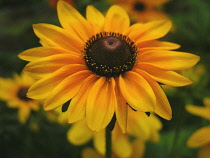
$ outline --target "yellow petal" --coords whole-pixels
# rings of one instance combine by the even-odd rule
[[[93,33],[96,34],[102,31],[103,30],[101,30],[104,24],[105,19],[103,14],[94,7],[95,6],[90,5],[88,7],[87,5],[86,14],[87,20],[88,20],[94,29],[95,32]]]
[[[210,130],[210,126],[206,126],[208,127],[204,127],[198,130],[188,139],[187,144],[190,147],[195,148],[193,147],[198,147],[206,145],[210,143],[210,135],[209,137]]]
[[[154,67],[154,66],[142,64],[141,66],[139,63],[138,68],[145,71],[150,77],[156,81],[157,81],[164,84],[177,87],[181,86],[185,86],[193,83],[191,82],[193,81],[191,81],[185,77],[173,71],[167,71]]]
[[[86,148],[82,151],[82,158],[102,158],[104,157],[91,148],[88,147]]]
[[[127,121],[128,109],[127,111],[128,105],[126,105],[126,102],[121,93],[120,92],[119,87],[120,86],[116,87],[116,91],[117,101],[118,103],[116,107],[115,108],[115,112],[117,120],[118,123],[122,132],[122,133],[126,133],[127,129]]]
[[[94,131],[98,131],[105,128],[110,122],[114,114],[114,107],[117,105],[116,96],[114,92],[115,82],[112,78],[108,81],[105,77],[100,77],[95,83],[90,91],[87,102],[86,110],[86,114],[87,122],[88,126]]]
[[[207,97],[203,99],[204,105],[209,108],[210,108],[210,98],[207,98]]]
[[[80,89],[74,98],[71,100],[70,105],[67,112],[68,114],[68,122],[71,123],[75,122],[81,119],[85,116],[85,111],[87,99],[88,96],[93,84],[95,83],[97,76],[93,74],[94,75],[91,75],[85,80]]]
[[[154,94],[155,92],[156,100],[155,113],[162,117],[163,118],[169,120],[172,118],[172,111],[170,105],[166,96],[164,92],[157,82],[150,78],[145,72],[140,70],[135,70],[144,77],[150,85],[153,90]]]
[[[21,107],[23,108],[19,108],[18,113],[18,117],[21,123],[25,123],[27,120],[30,114],[30,110],[31,112],[30,108],[29,108]]]
[[[38,81],[33,84],[29,89],[27,95],[29,98],[38,99],[45,99],[55,87],[56,86],[67,77],[72,74],[78,71],[85,70],[86,68],[86,66],[85,65],[75,64],[70,64],[72,65],[68,65],[64,66],[53,73]]]
[[[132,144],[133,153],[131,157],[134,158],[142,158],[144,154],[145,150],[145,145],[144,141],[141,140],[141,139],[137,139],[133,141]]]
[[[89,141],[90,141],[93,136],[93,132],[88,128],[85,120],[84,119],[76,123],[74,123],[68,131],[67,134],[67,138],[70,143],[74,145],[81,145],[85,144]]]
[[[25,66],[24,71],[25,72],[30,76],[35,77],[33,78],[39,79],[44,77],[64,66],[70,64],[82,64],[84,63],[81,57],[77,55],[73,54],[57,54],[55,55],[49,56],[42,58],[38,60],[32,61]]]
[[[18,57],[22,59],[23,60],[29,61],[33,61],[41,58],[54,55],[59,54],[70,54],[74,55],[77,53],[70,52],[66,50],[57,48],[55,47],[35,47],[37,48],[32,48],[25,51],[19,54]]]
[[[101,130],[101,131],[94,134],[93,143],[95,148],[100,154],[105,155],[105,130]]]
[[[141,63],[145,63],[160,68],[167,70],[181,70],[192,67],[193,66],[200,60],[200,57],[196,55],[188,53],[172,51],[158,50],[152,50],[143,53],[139,55],[138,62]]]
[[[179,45],[174,43],[163,41],[151,40],[153,41],[148,41],[141,43],[138,44],[139,52],[141,53],[151,50],[159,50],[157,49],[166,50],[172,50],[177,49],[181,46]]]
[[[187,111],[193,114],[207,119],[210,120],[210,108],[198,106],[191,105],[187,105],[186,108]]]
[[[128,133],[137,137],[140,139],[144,140],[144,141],[149,139],[151,131],[150,125],[148,121],[149,118],[148,117],[144,112],[134,111],[130,109],[128,109]]]
[[[113,5],[108,11],[105,17],[104,30],[104,31],[111,32],[115,32],[123,34],[127,31],[130,25],[130,20],[126,12],[120,7],[116,5]]]
[[[134,72],[129,71],[127,72],[126,72],[124,76],[119,76],[119,84],[120,90],[127,103],[133,108],[137,110],[145,112],[154,111],[155,103],[156,105],[156,99],[154,93],[152,89],[146,80],[141,76]]]
[[[74,8],[70,5],[64,1],[58,1],[57,9],[58,13],[58,17],[61,24],[63,28],[64,28],[72,35],[78,38],[80,38],[80,42],[82,42],[88,40],[91,36],[91,28],[89,24],[85,18]]]
[[[115,136],[113,132],[113,138],[112,145],[114,153],[119,157],[131,157],[132,152],[131,143],[130,144],[129,139],[127,135],[120,133],[119,133],[116,135]]]
[[[47,110],[51,110],[60,106],[71,99],[76,95],[84,80],[89,76],[90,76],[90,71],[88,70],[84,70],[75,73],[67,77],[62,81],[51,91],[44,104],[44,109]]]
[[[155,20],[157,21],[152,21],[144,24],[140,24],[138,23],[131,26],[129,32],[128,31],[128,36],[137,44],[141,42],[157,39],[162,37],[166,35],[169,31],[171,27],[171,21],[167,20]]]
[[[77,37],[72,34],[70,34],[63,29],[59,27],[49,24],[35,24],[37,25],[33,25],[34,31],[35,33],[40,39],[41,40],[48,44],[48,45],[57,47],[66,49],[70,51],[79,52],[80,52],[83,47],[83,42],[77,38]]]
[[[199,150],[198,154],[198,158],[209,158],[210,154],[210,143],[206,145],[201,147]]]

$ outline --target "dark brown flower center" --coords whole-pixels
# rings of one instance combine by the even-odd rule
[[[135,44],[128,37],[121,34],[115,33],[104,32],[104,33],[97,34],[89,39],[86,43],[85,49],[84,50],[85,54],[84,58],[86,62],[87,67],[92,71],[98,75],[103,76],[110,77],[114,77],[118,76],[123,73],[132,69],[135,63],[137,53],[137,49]]]
[[[28,88],[27,87],[23,87],[21,88],[20,88],[17,94],[17,96],[20,100],[27,101],[31,100],[32,99],[28,98],[26,94],[27,94]]]
[[[134,9],[135,10],[140,12],[145,10],[146,8],[145,4],[141,2],[136,2],[133,7]]]

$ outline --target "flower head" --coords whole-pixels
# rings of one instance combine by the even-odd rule
[[[205,126],[207,127],[202,127],[202,128],[198,130],[194,133],[192,135],[188,140],[187,142],[187,146],[192,147],[190,148],[201,147],[198,153],[198,157],[201,158],[205,158],[209,157],[210,153],[210,126]],[[204,102],[205,107],[191,105],[187,105],[186,107],[187,111],[193,114],[204,118],[208,120],[210,120],[210,98],[206,98],[205,97]]]
[[[62,106],[65,102],[70,102],[67,110],[69,124],[78,121],[85,117],[87,120],[88,127],[95,131],[99,131],[107,126],[115,114],[120,127],[123,132],[126,132],[127,120],[127,112],[129,108],[144,112],[154,112],[166,119],[171,119],[171,109],[167,99],[158,82],[175,86],[183,86],[193,83],[189,80],[172,70],[182,70],[193,66],[199,61],[199,57],[189,53],[170,51],[179,47],[179,45],[168,42],[155,40],[166,34],[170,30],[171,22],[165,20],[148,22],[144,24],[138,23],[130,26],[130,21],[126,12],[120,7],[115,5],[110,8],[105,16],[92,6],[88,6],[86,12],[86,20],[80,13],[67,3],[62,0],[58,2],[58,15],[62,28],[48,24],[38,24],[34,25],[34,29],[35,33],[40,39],[42,46],[24,51],[19,56],[21,59],[30,61],[24,69],[25,72],[38,80],[36,83],[31,86],[28,92],[28,97],[35,99],[45,99],[44,110],[50,110]]]
[[[15,74],[13,79],[8,78],[0,78],[0,100],[1,100],[5,101],[10,108],[17,108],[18,110],[18,116],[21,123],[24,123],[28,118],[30,114],[31,110],[38,110],[40,105],[39,106],[39,101],[35,100],[32,99],[27,97],[26,94],[29,88],[35,81],[30,77],[23,73],[20,75]]]
[[[170,0],[128,0],[107,0],[114,4],[116,4],[124,8],[129,14],[131,16],[133,20],[140,22],[148,22],[152,20],[169,19],[169,18],[166,13],[163,12],[163,5],[169,1]]]

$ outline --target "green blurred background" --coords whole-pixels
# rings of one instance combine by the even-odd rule
[[[169,33],[163,40],[177,43],[183,46],[178,50],[192,53],[201,56],[201,60],[199,64],[205,66],[205,74],[199,78],[199,82],[193,85],[166,92],[172,107],[173,113],[173,119],[170,121],[161,120],[163,123],[163,128],[160,133],[161,137],[160,142],[156,144],[148,143],[146,147],[145,158],[195,158],[197,153],[198,149],[191,149],[186,146],[186,141],[194,131],[200,128],[210,124],[209,122],[199,117],[187,113],[185,109],[185,104],[203,105],[203,97],[210,97],[210,86],[209,82],[210,58],[210,0],[172,0],[164,6],[164,10],[170,17],[174,23],[175,27],[175,31]],[[54,122],[48,121],[43,110],[38,113],[33,112],[25,125],[19,123],[17,117],[17,110],[8,108],[5,102],[1,101],[0,104],[0,157],[5,158],[57,158],[79,158],[82,149],[87,145],[81,146],[74,146],[69,143],[66,138],[66,132],[70,125],[62,126]],[[15,72],[20,73],[26,63],[17,57],[20,52],[33,47],[39,46],[39,39],[33,34],[32,24],[41,23],[47,23],[59,25],[55,8],[51,7],[48,0],[0,0],[0,77],[11,77]],[[84,15],[86,6],[92,4],[101,11],[105,11],[110,6],[105,0],[76,0],[75,5],[80,12]],[[38,126],[38,131],[31,127],[30,122],[35,122]],[[91,141],[88,145],[92,143]]]

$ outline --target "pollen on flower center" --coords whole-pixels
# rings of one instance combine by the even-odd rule
[[[135,44],[128,37],[121,34],[117,33],[104,32],[104,33],[97,34],[89,39],[86,43],[86,45],[84,49],[85,54],[84,58],[86,62],[87,67],[92,71],[98,75],[108,77],[114,77],[118,76],[123,73],[132,69],[135,63],[136,58],[137,54],[137,48]]]
[[[28,98],[26,94],[27,94],[28,88],[27,87],[23,87],[22,89],[21,87],[17,93],[17,97],[21,100],[26,101],[28,101],[32,99]]]

